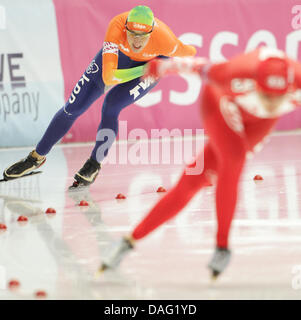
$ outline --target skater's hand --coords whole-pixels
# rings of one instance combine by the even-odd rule
[[[150,61],[145,65],[145,72],[143,78],[144,79],[148,77],[151,77],[157,80],[163,75],[161,74],[160,73],[160,66],[161,62],[160,59],[154,59]]]

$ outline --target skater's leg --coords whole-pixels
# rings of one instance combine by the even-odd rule
[[[69,130],[77,118],[89,108],[95,100],[99,98],[104,92],[105,85],[102,80],[102,50],[101,50],[86,70],[76,85],[72,92],[70,97],[64,106],[55,114],[46,131],[36,148],[37,153],[40,155],[45,155],[49,152],[53,145],[59,141]]]
[[[38,154],[43,155],[48,153],[53,145],[61,139],[71,127],[77,118],[87,110],[95,100],[99,98],[104,92],[106,88],[102,78],[102,49],[92,61],[76,85],[71,94],[70,97],[66,103],[56,114],[52,120],[44,135],[38,144],[36,150]],[[134,62],[129,58],[120,52],[119,54],[118,65],[119,68],[129,68]]]
[[[100,163],[107,155],[110,148],[114,142],[118,132],[118,118],[121,111],[128,106],[134,103],[143,97],[156,86],[158,82],[156,82],[151,78],[149,77],[145,79],[138,78],[126,83],[120,84],[111,89],[106,96],[103,104],[101,121],[98,130],[95,145],[90,157]],[[123,57],[121,60],[119,56],[119,63],[118,68],[128,68],[140,66],[145,64],[145,62],[140,62],[131,60],[129,61]],[[159,56],[160,59],[166,59],[169,57]]]
[[[21,160],[7,168],[3,173],[3,175],[6,180],[18,178],[40,167],[46,160],[45,156],[56,142],[58,142],[71,127],[77,117],[87,110],[92,103],[104,92],[104,84],[102,80],[102,49],[89,66],[75,87],[69,99],[66,103],[64,107],[59,110],[53,118],[48,127],[44,135],[36,147],[26,158]]]
[[[239,108],[232,103],[225,101],[223,96],[215,86],[207,86],[203,93],[202,102],[203,106],[202,111],[204,122],[204,126],[207,131],[209,138],[217,158],[217,170],[218,178],[216,192],[216,208],[218,229],[217,232],[217,247],[227,248],[228,244],[228,237],[231,223],[233,218],[236,205],[239,179],[245,162],[246,154],[248,150],[248,145],[244,129],[244,125],[241,119]]]
[[[137,79],[132,80],[132,81],[114,86],[107,94],[103,104],[101,121],[97,133],[96,143],[90,157],[100,163],[107,154],[109,149],[114,142],[118,132],[118,118],[121,111],[126,107],[134,103],[145,95],[154,88],[157,83],[148,79],[145,80]],[[142,82],[143,85],[139,86]]]
[[[157,83],[151,78],[149,77],[143,80],[138,78],[128,82],[120,84],[112,88],[107,94],[103,104],[101,121],[99,126],[96,138],[96,142],[90,157],[81,169],[74,175],[75,181],[71,188],[77,187],[82,185],[86,186],[94,182],[98,174],[102,160],[104,159],[115,140],[118,132],[118,118],[121,111],[126,107],[132,104],[147,94],[151,90],[154,88]],[[118,68],[122,69],[136,67],[145,64],[144,62],[133,61],[123,54],[119,52]],[[167,58],[163,56],[159,58]]]
[[[221,248],[228,248],[228,237],[231,224],[234,214],[237,201],[239,179],[244,165],[246,152],[243,146],[238,144],[239,140],[233,149],[229,147],[227,153],[221,154],[222,158],[219,163],[218,174],[218,180],[216,190],[216,208],[218,229],[217,230],[217,246]],[[232,143],[236,143],[234,139]]]
[[[239,179],[244,165],[246,153],[245,145],[242,139],[239,138],[234,136],[230,139],[223,139],[222,145],[217,141],[218,149],[217,153],[218,161],[218,178],[216,190],[216,206],[217,222],[216,247],[213,257],[209,264],[209,268],[211,269],[213,278],[216,278],[220,273],[224,271],[230,261],[230,251],[228,248],[228,241],[230,228],[234,215],[237,200]]]
[[[237,200],[239,179],[245,162],[246,154],[249,149],[244,126],[239,109],[236,105],[225,100],[219,89],[213,86],[206,86],[203,93],[202,102],[202,114],[204,121],[204,125],[216,156],[217,162],[217,175],[218,177],[216,191],[216,207],[217,223],[216,248],[213,256],[209,264],[210,269],[214,278],[224,271],[230,261],[231,253],[228,247],[228,237],[231,224],[234,214]]]
[[[117,85],[110,90],[105,97],[102,109],[102,115],[101,122],[98,129],[95,145],[90,157],[79,171],[74,176],[75,180],[71,189],[81,186],[87,186],[94,182],[99,172],[101,166],[101,162],[107,154],[109,149],[114,142],[118,131],[118,117],[121,110],[138,100],[150,91],[157,83],[150,79],[141,80],[138,78],[128,82]],[[144,64],[144,62],[133,61],[123,54],[119,52],[118,68],[124,69],[138,66]],[[139,90],[137,92],[137,86]]]
[[[172,218],[183,209],[195,194],[203,187],[209,184],[210,174],[216,170],[216,160],[210,144],[207,144],[203,153],[198,156],[202,158],[204,157],[204,169],[202,173],[198,175],[188,175],[184,172],[177,184],[162,198],[142,221],[134,230],[131,237],[135,240],[143,238],[166,221]],[[203,159],[198,159],[197,162],[203,161]]]
[[[104,254],[103,261],[99,271],[101,272],[109,268],[109,269],[117,267],[124,255],[130,251],[134,246],[135,241],[144,237],[162,224],[176,215],[189,201],[195,194],[199,190],[204,186],[208,185],[211,181],[211,173],[216,170],[216,165],[215,156],[209,144],[205,148],[204,154],[202,153],[196,161],[198,163],[204,159],[205,164],[203,172],[198,175],[187,175],[184,173],[175,187],[163,198],[156,205],[139,225],[135,229],[132,234],[128,237],[123,238],[117,242],[112,244]]]

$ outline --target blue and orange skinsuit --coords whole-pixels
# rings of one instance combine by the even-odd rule
[[[118,117],[121,110],[130,105],[147,94],[158,82],[153,80],[148,81],[149,85],[145,89],[141,88],[138,96],[130,93],[131,89],[135,88],[142,81],[140,78],[143,74],[143,67],[146,62],[157,57],[175,57],[194,56],[197,50],[192,46],[183,44],[163,22],[156,18],[154,20],[154,26],[147,44],[140,53],[134,53],[131,49],[127,41],[127,34],[125,25],[129,11],[112,18],[105,36],[103,47],[97,54],[88,67],[76,85],[69,99],[66,103],[55,115],[42,138],[36,148],[37,153],[41,155],[45,155],[51,150],[52,146],[56,143],[66,134],[73,124],[75,120],[89,108],[95,100],[99,98],[110,86],[114,86],[108,92],[105,97],[102,109],[102,116],[97,135],[95,146],[90,157],[100,163],[107,154],[109,149],[113,143],[118,131]],[[112,133],[109,140],[108,132]]]

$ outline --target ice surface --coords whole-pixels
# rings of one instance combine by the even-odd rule
[[[0,299],[33,299],[35,290],[41,289],[47,291],[49,299],[301,299],[301,134],[273,136],[270,143],[253,159],[248,162],[241,180],[240,197],[231,234],[231,245],[233,257],[227,270],[215,284],[211,284],[207,266],[214,249],[216,224],[215,219],[214,187],[208,187],[201,191],[185,209],[174,219],[137,244],[136,248],[122,263],[118,271],[108,273],[98,280],[94,280],[94,274],[101,261],[102,253],[111,241],[129,232],[162,195],[155,192],[160,185],[169,189],[181,172],[183,165],[157,165],[105,164],[96,182],[88,190],[70,193],[66,190],[72,183],[74,174],[83,164],[91,152],[92,145],[55,147],[47,158],[42,174],[0,184],[0,222],[7,225],[7,231],[0,234]],[[31,149],[0,149],[0,168],[4,168],[25,156]],[[9,279],[17,279],[22,283],[19,292],[12,292],[5,287]],[[30,221],[25,225],[20,225],[16,219],[21,215],[27,215]],[[253,178],[257,173],[264,177],[264,182],[255,185]],[[44,213],[48,207],[53,207],[58,212],[53,217]],[[78,207],[79,200],[88,200],[90,207]],[[116,201],[115,197],[120,192],[127,196],[126,200]]]

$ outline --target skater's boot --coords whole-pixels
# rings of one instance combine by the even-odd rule
[[[81,169],[75,174],[74,178],[75,180],[73,184],[70,188],[71,189],[76,188],[82,186],[87,186],[93,183],[95,180],[101,168],[101,165],[95,160],[91,158],[89,158]]]
[[[10,180],[19,178],[30,173],[44,164],[46,160],[46,156],[40,156],[35,150],[31,151],[27,157],[27,158],[22,159],[9,167],[3,172],[3,176],[5,180]]]
[[[127,253],[132,249],[134,248],[134,240],[131,238],[123,238],[116,242],[112,243],[110,247],[109,246],[106,252],[105,252],[103,261],[101,266],[98,271],[100,273],[108,269],[114,269],[118,266],[125,255]]]
[[[231,255],[231,251],[226,248],[221,248],[217,247],[215,250],[214,254],[208,266],[211,271],[212,275],[212,279],[216,279],[225,269],[229,263],[230,261]]]

